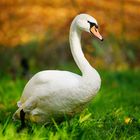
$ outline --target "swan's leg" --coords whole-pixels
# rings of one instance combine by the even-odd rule
[[[20,117],[19,115],[21,122],[21,123],[20,127],[17,128],[17,132],[18,132],[22,131],[25,127],[25,113],[22,108],[19,113],[20,113]],[[17,115],[16,113],[15,115]],[[14,117],[15,119],[15,116]]]
[[[27,112],[27,114],[33,110],[35,108],[37,100],[36,98],[30,97],[21,107],[20,114],[21,126],[25,127],[25,115]]]
[[[24,113],[23,108],[20,112],[20,116],[21,124],[21,128],[24,128],[25,126],[25,111]]]

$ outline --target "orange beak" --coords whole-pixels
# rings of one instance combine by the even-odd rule
[[[103,41],[103,38],[100,34],[98,30],[94,25],[90,30],[91,33],[96,37],[102,41]]]

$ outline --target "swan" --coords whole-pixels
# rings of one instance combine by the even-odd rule
[[[33,122],[42,124],[43,123],[50,123],[53,117],[56,120],[61,117],[65,115],[73,116],[76,113],[80,112],[85,106],[88,102],[92,100],[100,89],[101,81],[100,76],[96,70],[92,67],[86,59],[82,51],[81,44],[80,42],[81,38],[82,31],[89,32],[102,41],[104,40],[98,31],[98,25],[96,19],[91,16],[87,14],[78,14],[74,19],[71,24],[70,29],[69,39],[71,51],[74,59],[82,74],[83,75],[79,75],[68,71],[52,70],[47,70],[39,72],[32,77],[28,82],[25,87],[21,96],[20,101],[17,102],[18,110],[14,113],[13,118],[15,120],[21,120],[21,123],[24,123],[24,120],[28,120]]]

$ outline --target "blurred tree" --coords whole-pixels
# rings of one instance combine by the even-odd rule
[[[139,38],[140,26],[140,21],[137,19],[140,15],[139,7],[140,3],[138,0],[117,0],[119,1],[114,0],[110,2],[106,0],[99,1],[91,0],[83,1],[85,0],[67,0],[69,1],[55,0],[50,1],[42,0],[31,0],[27,1],[21,0],[0,0],[0,29],[1,27],[0,34],[0,44],[6,46],[15,46],[19,44],[26,43],[30,41],[35,39],[42,40],[45,36],[44,36],[47,31],[51,29],[51,31],[57,34],[58,33],[63,30],[65,25],[65,31],[69,31],[69,26],[66,26],[67,21],[73,17],[78,13],[85,12],[95,16],[102,25],[106,25],[102,27],[106,28],[105,33],[106,35],[110,32],[119,36],[124,34],[125,38],[130,40]]]
[[[0,53],[1,53],[0,58],[2,62],[0,62],[1,66],[5,67],[10,67],[12,62],[10,60],[14,58],[15,52],[18,46],[24,46],[24,53],[20,53],[21,57],[29,56],[25,57],[33,64],[40,67],[47,63],[50,66],[54,65],[58,59],[58,58],[63,60],[59,63],[64,63],[68,59],[70,55],[69,51],[66,47],[68,46],[68,34],[70,24],[74,16],[82,12],[87,13],[94,16],[98,20],[99,24],[99,29],[103,34],[105,38],[105,45],[109,48],[111,45],[111,49],[106,49],[106,51],[102,53],[102,58],[98,49],[96,53],[96,58],[93,57],[93,53],[90,52],[90,49],[87,49],[86,54],[87,58],[94,64],[95,62],[98,67],[107,67],[111,63],[113,68],[119,66],[126,67],[127,63],[132,66],[139,65],[140,55],[136,52],[140,51],[139,41],[140,37],[140,9],[139,11],[140,1],[138,0],[112,0],[111,2],[107,0],[102,0],[98,1],[94,0],[69,0],[65,1],[61,0],[54,0],[50,1],[42,0],[30,0],[26,1],[22,0],[1,0],[0,3]],[[89,36],[85,35],[86,39],[82,42],[85,44],[90,45],[91,43],[88,44]],[[9,49],[5,49],[4,47],[10,48],[13,47],[13,50]],[[104,65],[101,64],[102,61],[106,61]],[[110,37],[115,36],[115,40]],[[50,56],[50,52],[55,55]],[[110,55],[105,58],[106,54]],[[31,59],[30,53],[33,55]],[[65,55],[64,50],[67,51]],[[6,56],[2,55],[6,53]],[[92,44],[96,46],[98,45]]]

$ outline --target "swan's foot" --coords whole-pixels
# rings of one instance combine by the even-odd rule
[[[20,116],[21,124],[21,128],[24,128],[25,126],[25,111],[24,113],[23,108],[20,112]]]
[[[20,115],[21,125],[17,128],[17,132],[21,132],[25,127],[26,126],[25,123],[25,111],[24,113],[23,108],[20,112]]]

